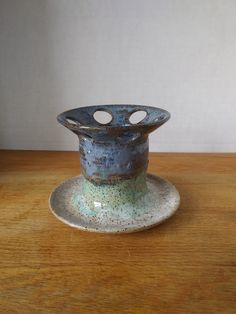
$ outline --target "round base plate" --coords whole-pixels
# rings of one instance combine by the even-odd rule
[[[150,228],[164,221],[174,214],[178,207],[180,202],[180,197],[178,192],[174,186],[169,182],[160,177],[149,174],[147,176],[147,182],[148,192],[145,196],[145,199],[141,199],[139,204],[126,204],[127,208],[126,213],[107,209],[100,211],[92,215],[88,212],[82,212],[78,204],[74,200],[78,198],[81,194],[81,183],[83,179],[82,176],[74,177],[61,183],[51,194],[49,200],[50,207],[54,215],[63,222],[73,227],[83,230],[105,233],[127,233],[134,232]]]

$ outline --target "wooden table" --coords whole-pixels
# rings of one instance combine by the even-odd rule
[[[78,154],[71,152],[0,151],[0,160],[1,206],[0,233],[0,313],[103,313],[184,313],[221,314],[236,313],[236,276],[235,271],[236,253],[235,248],[236,174],[236,154],[150,154],[150,162],[149,171],[161,175],[174,183],[181,194],[181,205],[177,213],[168,221],[152,229],[138,233],[122,235],[97,234],[83,232],[72,228],[57,220],[50,212],[48,206],[48,198],[52,189],[62,181],[80,173]]]

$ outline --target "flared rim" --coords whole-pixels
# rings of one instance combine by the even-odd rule
[[[154,129],[160,126],[166,122],[170,119],[170,113],[166,110],[156,107],[144,105],[126,104],[108,104],[104,105],[96,105],[81,107],[65,111],[58,115],[57,118],[58,122],[73,131],[85,130],[96,131],[111,131],[115,129],[130,130]],[[103,111],[108,113],[113,117],[109,123],[103,124],[95,120],[94,114],[99,111]],[[142,111],[146,112],[146,117],[139,122],[134,124],[130,122],[130,118],[132,114],[137,112]]]

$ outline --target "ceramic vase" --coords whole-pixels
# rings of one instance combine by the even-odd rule
[[[166,110],[149,106],[127,105],[105,105],[101,106],[91,106],[74,109],[59,114],[57,118],[60,123],[74,133],[79,139],[80,164],[82,174],[63,183],[52,193],[50,203],[53,213],[60,219],[70,225],[85,230],[103,232],[131,232],[149,228],[170,217],[175,211],[179,204],[179,194],[172,184],[161,178],[147,173],[149,149],[148,140],[149,134],[161,126],[170,118],[170,114]],[[104,123],[97,121],[96,114],[102,111],[110,115],[110,121]],[[131,122],[131,116],[140,111],[145,112],[145,117],[137,123]]]

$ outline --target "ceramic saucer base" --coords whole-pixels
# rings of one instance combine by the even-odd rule
[[[82,211],[79,205],[79,202],[75,202],[75,200],[82,195],[82,183],[83,177],[81,176],[74,177],[61,183],[52,193],[49,200],[50,207],[53,213],[58,219],[71,226],[83,230],[104,233],[126,233],[135,232],[150,228],[162,222],[172,216],[178,208],[180,201],[180,197],[178,191],[171,183],[164,179],[155,175],[147,174],[147,181],[148,193],[136,205],[132,204],[126,204],[127,210],[124,211],[124,207],[122,207],[122,212],[105,209],[93,214]]]

